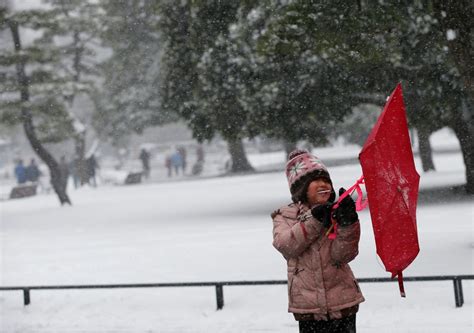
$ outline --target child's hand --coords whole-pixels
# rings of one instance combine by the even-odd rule
[[[316,218],[319,222],[321,222],[325,228],[329,228],[331,224],[331,212],[333,204],[331,203],[325,203],[327,204],[318,205],[311,209],[311,213],[315,219]]]
[[[345,227],[354,224],[358,219],[358,215],[356,211],[356,207],[354,201],[349,194],[340,202],[339,206],[334,213],[336,221],[341,227]],[[345,188],[340,188],[339,195],[341,195],[345,192]]]

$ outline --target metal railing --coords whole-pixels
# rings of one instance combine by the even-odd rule
[[[223,309],[224,303],[224,299],[223,286],[230,286],[280,285],[287,284],[287,280],[264,280],[262,281],[231,281],[209,282],[195,282],[173,283],[154,283],[132,284],[113,284],[91,285],[62,285],[40,286],[16,286],[0,287],[0,291],[10,291],[19,290],[23,291],[24,306],[31,304],[31,298],[30,294],[31,290],[54,290],[77,289],[96,289],[139,288],[198,287],[215,287],[216,296],[217,310]],[[462,284],[462,280],[474,280],[474,275],[450,275],[446,276],[428,276],[404,277],[404,282],[437,281],[453,280],[455,303],[456,307],[462,307],[464,300]],[[357,280],[360,283],[373,283],[396,282],[396,279],[386,278],[361,278]]]

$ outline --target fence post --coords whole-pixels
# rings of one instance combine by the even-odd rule
[[[216,284],[216,296],[217,306],[217,310],[221,310],[223,308],[224,304],[223,286],[222,284]]]
[[[456,277],[453,280],[456,307],[462,307],[463,303],[464,303],[463,296],[462,284],[462,280]]]
[[[26,306],[30,304],[30,290],[26,288],[24,289],[23,290],[24,302],[24,306]]]

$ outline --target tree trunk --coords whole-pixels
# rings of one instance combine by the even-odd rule
[[[417,128],[419,148],[419,152],[422,163],[422,167],[424,172],[432,170],[436,170],[433,162],[431,145],[430,144],[429,138],[431,134],[430,131],[422,127]]]
[[[236,173],[254,171],[253,167],[250,164],[246,156],[242,140],[238,139],[228,141],[228,149],[231,156],[231,160],[230,173]]]
[[[85,133],[76,133],[74,137],[75,149],[74,168],[76,174],[75,176],[80,180],[80,184],[83,185],[88,183],[89,179],[85,154]]]
[[[31,112],[24,104],[21,109],[21,117],[25,133],[33,149],[48,167],[51,175],[51,183],[57,195],[61,205],[66,204],[72,205],[67,193],[63,183],[60,170],[59,165],[52,155],[46,149],[37,137]],[[29,82],[25,72],[25,61],[23,57],[16,65],[17,76],[20,89],[21,100],[25,105],[29,100]],[[19,54],[22,49],[18,26],[18,23],[13,21],[8,21],[8,24],[11,31],[16,54]]]
[[[74,94],[67,99],[69,106],[69,116],[74,124],[73,128],[74,128],[73,140],[74,142],[74,152],[75,150],[74,158],[72,162],[74,172],[73,177],[75,177],[75,186],[76,184],[76,179],[78,179],[81,186],[88,183],[89,178],[87,170],[86,158],[85,157],[86,144],[85,139],[86,133],[85,128],[82,128],[82,122],[74,115],[72,111],[74,103]],[[78,128],[78,124],[81,126]]]
[[[75,155],[73,163],[74,163],[74,167],[75,177],[79,179],[81,186],[89,182],[89,176],[87,168],[85,153],[86,147],[86,130],[82,123],[72,112],[74,104],[75,96],[74,94],[68,97],[69,107],[69,114],[75,124],[80,123],[80,128],[74,127],[75,132],[74,135]],[[81,73],[81,62],[83,53],[83,49],[81,46],[81,41],[79,31],[75,30],[73,33],[73,38],[74,56],[73,60],[74,78],[74,82],[78,83],[80,81]],[[63,10],[65,15],[69,17],[69,13],[63,3]]]
[[[470,194],[474,194],[474,135],[473,131],[472,120],[466,120],[462,115],[457,113],[453,123],[451,127],[454,131],[460,143],[461,150],[465,166],[466,178],[466,191]]]

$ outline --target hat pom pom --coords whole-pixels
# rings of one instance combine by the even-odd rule
[[[289,153],[288,157],[288,161],[299,155],[304,154],[308,154],[310,153],[306,150],[302,149],[297,149],[293,150],[293,151]]]

